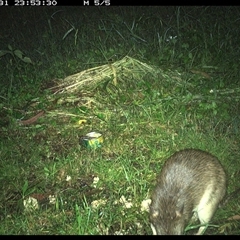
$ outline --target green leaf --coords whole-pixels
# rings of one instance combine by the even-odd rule
[[[29,57],[25,57],[21,60],[24,61],[25,63],[29,63],[33,64],[33,63]]]
[[[18,50],[15,50],[14,53],[16,56],[22,60],[23,59],[22,55],[23,55],[22,51]]]
[[[25,182],[22,188],[23,195],[24,195],[28,188],[28,181],[25,181]]]
[[[11,52],[13,50],[10,44],[9,46],[8,44],[8,48]]]
[[[12,52],[10,51],[4,50],[0,50],[0,57],[1,57],[7,54],[8,53],[12,54]]]

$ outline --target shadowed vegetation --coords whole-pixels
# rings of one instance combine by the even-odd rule
[[[152,234],[149,224],[148,213],[140,209],[142,201],[150,198],[156,176],[159,172],[165,159],[178,150],[186,148],[197,148],[210,152],[219,158],[228,175],[228,194],[239,187],[240,165],[239,140],[240,122],[239,49],[239,7],[111,7],[48,7],[0,8],[0,163],[1,169],[0,234]],[[219,208],[205,234],[239,234],[239,217],[240,213],[239,198],[235,197],[224,208]],[[82,137],[93,130],[102,133],[104,140],[102,146],[96,149],[89,149],[81,145]],[[188,230],[186,234],[191,234],[193,230]]]

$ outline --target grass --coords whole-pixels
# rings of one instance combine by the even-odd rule
[[[220,159],[228,175],[228,193],[239,187],[239,68],[238,23],[239,7],[106,7],[94,8],[78,7],[32,8],[0,8],[0,23],[2,31],[0,38],[1,47],[0,56],[1,68],[0,81],[0,158],[2,191],[0,205],[0,234],[152,234],[149,224],[148,213],[141,210],[141,203],[150,197],[158,174],[165,159],[178,150],[186,148],[197,148],[211,152]],[[239,234],[239,220],[229,221],[231,216],[239,217],[239,199],[236,198],[217,211],[205,234]],[[103,147],[93,150],[81,146],[80,137],[91,131],[101,132],[104,138]],[[41,111],[45,113],[33,123],[25,125],[19,123],[34,116]],[[37,202],[37,210],[34,203],[23,206],[29,198]],[[83,79],[89,79],[86,84],[82,84]],[[21,19],[14,17],[21,14]],[[72,88],[74,81],[78,84]],[[60,90],[54,93],[51,89]]]

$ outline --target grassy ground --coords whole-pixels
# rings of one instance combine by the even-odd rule
[[[240,162],[239,143],[240,108],[239,99],[240,94],[239,77],[239,7],[73,7],[35,8],[0,8],[0,80],[0,170],[1,181],[0,212],[0,234],[152,234],[149,224],[147,212],[140,209],[142,201],[148,199],[154,186],[156,174],[158,174],[165,159],[177,150],[187,148],[197,148],[211,152],[220,159],[228,175],[228,193],[239,187]],[[66,77],[82,71],[105,65],[112,67],[127,56],[133,64],[129,67],[123,64],[114,74],[105,75],[94,86],[77,88],[73,91],[53,92],[49,88],[63,84],[67,85]],[[217,211],[206,234],[239,234],[239,221],[240,209],[239,196]],[[80,143],[81,136],[91,131],[102,132],[104,139],[102,147],[94,150],[83,147]],[[23,121],[31,118],[43,110],[44,114],[30,125]],[[102,76],[104,72],[94,71],[91,80],[94,84],[94,76]],[[230,221],[229,217],[234,217],[235,221]],[[114,83],[115,76],[118,81]]]

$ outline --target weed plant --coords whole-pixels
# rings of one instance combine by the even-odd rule
[[[177,150],[188,148],[198,148],[210,152],[218,157],[226,170],[228,177],[228,193],[239,187],[240,162],[239,143],[240,108],[239,63],[239,18],[240,8],[235,6],[203,7],[199,6],[185,7],[134,7],[48,7],[0,8],[0,67],[0,172],[1,184],[0,209],[0,234],[77,234],[84,235],[107,234],[152,234],[149,224],[148,213],[140,210],[142,201],[148,199],[154,186],[156,176],[160,171],[164,160]],[[156,66],[175,81],[168,81],[164,78],[146,74],[139,78],[133,78],[118,82],[117,85],[101,83],[90,91],[86,89],[71,97],[84,97],[92,102],[66,102],[61,105],[59,99],[50,103],[49,96],[53,94],[47,89],[57,84],[66,77],[90,68],[117,61],[127,55],[151,65]],[[239,224],[240,206],[237,198],[217,211],[205,234],[240,234]],[[79,138],[90,131],[102,132],[104,139],[102,147],[94,150],[81,146]],[[19,125],[20,121],[29,117],[42,110],[49,116],[56,109],[63,112],[67,109],[69,113],[47,118],[43,116],[31,125]],[[26,206],[26,200],[37,201],[37,206],[32,202]],[[87,120],[86,124],[76,124],[82,119]],[[97,207],[93,207],[93,201],[99,203]],[[236,220],[230,221],[230,216]]]

